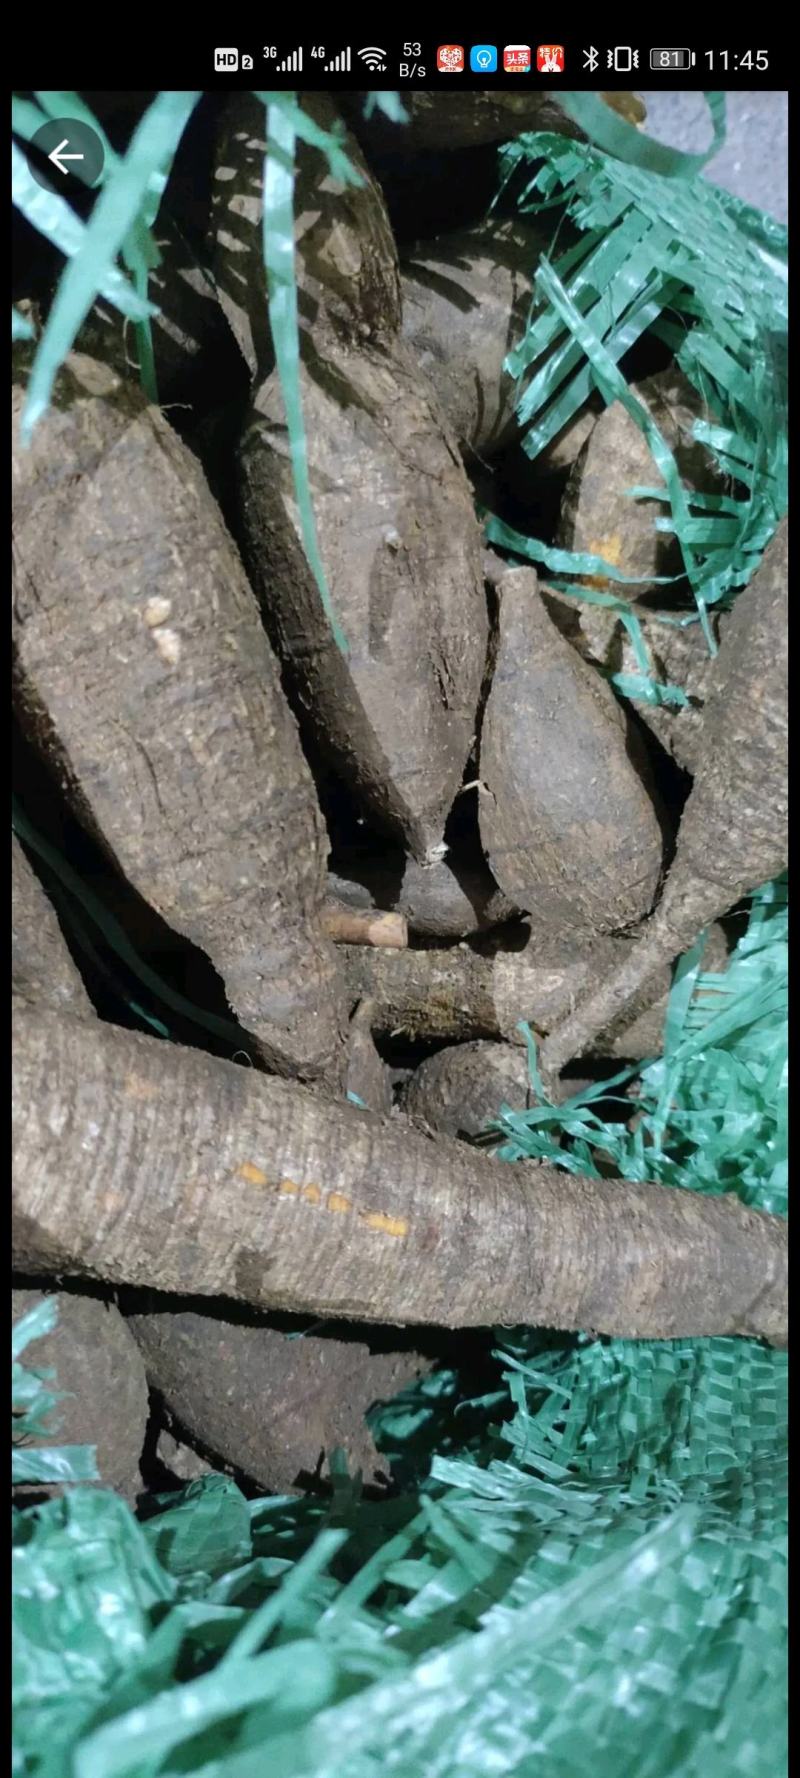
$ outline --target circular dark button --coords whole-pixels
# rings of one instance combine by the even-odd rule
[[[69,190],[71,179],[90,187],[96,186],[102,172],[104,161],[104,149],[99,136],[90,126],[79,120],[66,117],[47,121],[32,137],[30,146],[39,150],[47,162],[43,168],[33,156],[29,160],[30,172],[38,183],[46,189],[63,193]]]

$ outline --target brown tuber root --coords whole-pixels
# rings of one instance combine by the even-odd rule
[[[622,403],[616,400],[602,413],[576,461],[564,494],[556,540],[562,548],[597,555],[636,580],[637,584],[613,583],[599,573],[588,584],[634,601],[653,590],[654,578],[682,575],[683,561],[678,538],[655,530],[655,518],[670,515],[666,489],[664,503],[629,496],[630,487],[661,485],[662,479],[644,433]],[[685,487],[698,492],[721,494],[727,485],[710,451],[693,438],[694,422],[709,418],[709,412],[695,388],[675,365],[632,387],[632,393],[644,404],[673,455]]]
[[[58,1309],[57,1325],[31,1348],[32,1363],[56,1376],[60,1396],[51,1422],[32,1438],[33,1448],[59,1443],[94,1446],[100,1484],[114,1489],[133,1502],[143,1486],[139,1465],[145,1442],[149,1410],[147,1382],[140,1352],[117,1306],[98,1297],[62,1290],[54,1292]],[[38,1289],[12,1289],[12,1319],[14,1323],[40,1304],[45,1293]],[[47,1485],[33,1484],[36,1493],[46,1492],[49,1497],[64,1493],[64,1484]]]
[[[528,505],[539,502],[543,495],[553,499],[559,487],[563,493],[564,478],[572,469],[595,426],[602,410],[602,398],[595,391],[553,438],[532,459],[526,452],[523,444],[519,443],[504,454],[502,465],[503,484],[518,502]]]
[[[333,177],[323,153],[299,144],[294,192],[294,213],[301,323],[306,328],[311,316],[332,326],[339,341],[357,348],[369,339],[380,341],[399,332],[401,313],[401,293],[395,243],[379,187],[370,174],[353,137],[345,145],[363,183],[344,185]],[[253,380],[258,384],[274,367],[274,349],[265,298],[262,230],[265,127],[264,109],[251,93],[232,96],[222,111],[216,148],[212,205],[212,256],[219,299]],[[337,132],[342,129],[336,99],[326,93],[303,93],[302,107],[320,130]]]
[[[345,1086],[347,1096],[365,1109],[384,1115],[391,1113],[393,1106],[392,1073],[379,1054],[374,1040],[373,1029],[375,1010],[373,1004],[368,1001],[361,1001],[351,1016],[348,1032]]]
[[[21,724],[63,782],[70,800],[139,893],[175,929],[205,952],[223,979],[230,1004],[272,1067],[312,1075],[326,1072],[341,1043],[335,955],[318,922],[325,889],[325,838],[315,788],[242,564],[197,462],[157,409],[98,361],[72,353],[58,376],[54,402],[25,449],[16,430],[14,445],[14,599],[15,695]],[[18,425],[25,389],[15,384],[11,403]]]
[[[750,892],[783,871],[787,857],[788,600],[788,519],[783,520],[751,584],[739,595],[726,626],[704,712],[702,755],[691,794],[684,810],[674,860],[660,904],[627,958],[553,1030],[542,1050],[542,1067],[552,1082],[570,1059],[587,1052],[602,1028],[624,1016],[627,1008],[642,997],[668,964],[692,945],[702,930]]]
[[[716,657],[711,655],[700,622],[685,627],[660,621],[658,617],[639,608],[636,613],[650,658],[654,678],[661,683],[681,687],[689,700],[687,705],[649,704],[637,698],[630,700],[639,718],[684,771],[695,774],[702,752],[702,730],[705,699],[713,682]],[[618,613],[608,607],[585,603],[543,586],[542,598],[556,624],[582,657],[594,667],[608,672],[638,674],[641,670],[633,644]],[[708,614],[709,625],[717,647],[729,618],[711,609]]]
[[[710,1197],[660,1186],[593,1181],[542,1167],[512,1167],[442,1138],[430,1140],[400,1118],[386,1119],[314,1094],[307,1088],[145,1036],[21,1005],[14,1009],[13,1245],[19,1266],[212,1296],[222,1293],[259,1306],[371,1321],[467,1326],[515,1322],[646,1339],[740,1333],[778,1343],[786,1341],[787,1229],[783,1220],[749,1209],[733,1196]]]
[[[497,657],[481,733],[479,815],[481,838],[493,876],[506,894],[530,913],[536,932],[571,933],[581,943],[599,932],[620,931],[650,911],[657,889],[662,860],[662,838],[657,814],[646,784],[647,764],[643,749],[608,684],[571,648],[548,613],[532,567],[510,569],[499,579]]]
[[[501,1105],[506,1102],[516,1109],[528,1108],[532,1100],[527,1054],[523,1049],[504,1043],[479,1041],[446,1047],[422,1062],[411,1077],[400,1096],[400,1103],[409,1117],[422,1121],[433,1130],[454,1137],[473,1137],[482,1132],[496,1118]]]
[[[519,393],[516,381],[503,369],[507,353],[524,331],[530,306],[533,273],[551,237],[515,223],[491,220],[480,227],[413,245],[402,265],[403,333],[423,373],[429,378],[445,416],[460,444],[482,454],[500,450],[516,433],[515,405]]]
[[[537,1031],[550,1030],[620,952],[607,941],[589,954],[570,954],[565,947],[544,952],[530,938],[523,950],[489,955],[466,945],[445,949],[422,949],[391,953],[344,946],[339,954],[351,1003],[365,998],[373,1004],[373,1029],[381,1036],[405,1035],[412,1039],[448,1042],[500,1037],[523,1044],[517,1028],[520,1019],[527,1019]]]
[[[509,93],[489,90],[466,93],[421,90],[404,92],[403,101],[408,117],[401,130],[376,109],[367,120],[363,115],[366,93],[347,95],[348,107],[359,136],[369,144],[405,155],[410,150],[434,148],[449,150],[508,140],[523,132],[546,131],[583,139],[583,133],[551,95],[543,92]],[[637,94],[621,92],[601,94],[610,106],[631,121],[641,122],[646,114],[643,103]]]
[[[259,374],[239,451],[241,536],[254,585],[303,722],[364,806],[423,863],[441,855],[444,825],[470,752],[485,657],[486,605],[480,570],[480,536],[470,484],[431,387],[401,336],[397,257],[381,194],[367,174],[354,140],[347,138],[346,149],[364,178],[362,186],[343,188],[332,179],[323,153],[304,144],[298,149],[296,266],[301,316],[300,386],[316,532],[331,601],[350,652],[341,652],[302,546],[282,388],[276,371],[263,377],[264,353],[250,354]],[[263,114],[254,98],[238,105],[225,145],[221,245],[234,236],[230,272],[254,329],[266,316],[259,201],[254,188],[253,158],[263,137]],[[336,110],[313,95],[305,103],[317,121],[332,123]]]
[[[508,921],[520,912],[498,888],[481,858],[465,864],[447,857],[423,866],[399,853],[380,859],[354,854],[337,856],[336,862],[342,874],[329,869],[329,894],[348,907],[364,911],[394,910],[406,919],[408,930],[416,935],[446,940],[460,939]]]
[[[381,1037],[404,1034],[413,1039],[460,1043],[481,1038],[503,1039],[521,1046],[520,1018],[528,1021],[536,1033],[549,1032],[615,967],[620,967],[633,953],[633,940],[600,940],[590,949],[578,952],[571,946],[542,946],[532,935],[520,951],[494,950],[488,940],[481,951],[465,945],[441,950],[374,951],[363,947],[343,947],[339,953],[351,1006],[363,998],[372,1004],[372,1029]],[[634,1006],[608,1030],[600,1032],[592,1053],[629,1060],[647,1059],[660,1053],[671,973],[665,964],[657,985],[657,997],[639,1011]],[[724,968],[728,959],[723,932],[717,926],[710,932],[703,966],[710,973]]]
[[[54,909],[30,864],[16,835],[12,833],[12,992],[25,999],[79,1016],[94,1017],[94,1011],[80,975],[67,947]]]
[[[387,1349],[387,1337],[352,1339],[316,1333],[293,1337],[255,1316],[233,1317],[231,1311],[200,1313],[190,1308],[171,1309],[158,1300],[128,1317],[127,1323],[143,1355],[149,1380],[183,1427],[206,1448],[252,1477],[263,1489],[280,1494],[307,1485],[320,1463],[336,1446],[345,1450],[350,1467],[360,1469],[366,1483],[376,1483],[384,1466],[365,1421],[366,1412],[379,1400],[389,1400],[431,1366],[414,1350]]]

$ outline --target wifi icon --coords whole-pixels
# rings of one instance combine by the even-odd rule
[[[372,71],[386,71],[385,57],[387,52],[379,47],[369,46],[358,50],[357,54]]]

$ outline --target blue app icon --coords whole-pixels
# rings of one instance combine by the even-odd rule
[[[480,74],[489,74],[497,71],[498,63],[498,56],[497,47],[492,45],[471,46],[470,55],[470,71]]]

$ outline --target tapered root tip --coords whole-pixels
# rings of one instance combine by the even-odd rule
[[[543,1081],[552,1085],[569,1062],[585,1053],[595,1044],[602,1052],[604,1038],[615,1033],[626,1016],[644,1010],[649,985],[656,993],[660,984],[661,971],[680,949],[674,930],[656,914],[651,921],[642,938],[622,964],[614,968],[548,1035],[542,1048],[540,1063]]]

